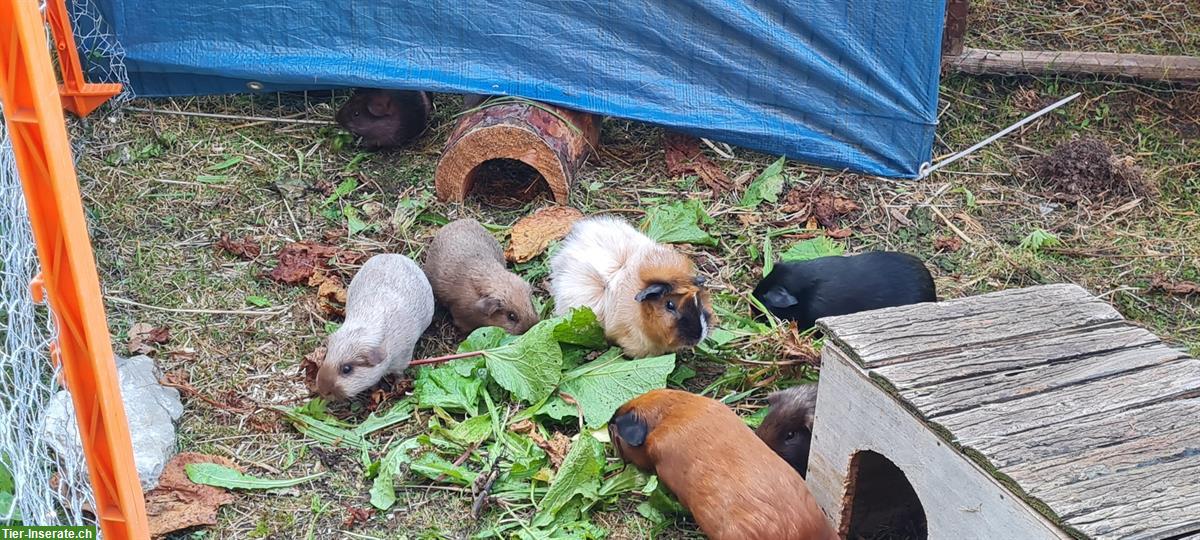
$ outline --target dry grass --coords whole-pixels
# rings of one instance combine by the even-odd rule
[[[129,112],[83,126],[91,139],[79,163],[105,295],[167,309],[262,310],[268,315],[193,313],[145,309],[114,300],[106,304],[117,344],[135,321],[168,326],[174,337],[157,356],[164,370],[181,373],[204,396],[245,406],[293,403],[305,394],[297,369],[300,358],[319,344],[328,331],[311,289],[277,284],[263,277],[280,246],[295,240],[325,240],[361,253],[401,252],[418,258],[433,229],[421,212],[456,218],[470,216],[505,228],[541,203],[503,209],[479,204],[444,205],[432,199],[432,172],[459,98],[441,96],[435,126],[414,149],[363,155],[351,146],[336,150],[334,127],[245,122]],[[1150,276],[1158,272],[1175,279],[1200,281],[1200,94],[1194,89],[1107,81],[949,76],[943,81],[937,155],[945,155],[974,143],[1063,95],[1082,90],[1082,99],[922,182],[894,181],[788,164],[789,188],[822,187],[857,201],[863,210],[841,223],[854,231],[848,250],[893,249],[916,253],[928,262],[943,298],[1051,282],[1075,281],[1114,303],[1128,317],[1200,355],[1200,304],[1197,299],[1145,293]],[[216,528],[184,538],[339,538],[349,507],[367,507],[367,487],[353,455],[312,446],[270,415],[232,413],[198,399],[186,399],[187,413],[179,430],[181,449],[224,454],[259,474],[291,476],[332,468],[327,482],[283,494],[242,493]],[[1198,9],[1185,2],[1067,2],[1070,7],[1047,17],[1033,0],[976,3],[969,46],[1066,48],[1175,53],[1200,51]],[[612,118],[605,123],[600,154],[585,167],[572,202],[587,213],[612,210],[637,219],[637,209],[702,189],[694,178],[671,178],[664,170],[660,129]],[[1058,203],[1028,175],[1030,161],[1073,136],[1086,134],[1107,141],[1119,156],[1130,156],[1159,189],[1158,197],[1132,201]],[[706,200],[722,245],[691,251],[712,278],[720,305],[744,312],[743,295],[760,275],[762,260],[754,255],[768,232],[787,224],[788,217],[772,208],[749,226],[726,198]],[[457,537],[473,530],[464,520],[468,499],[453,492],[409,487],[394,510],[352,530],[363,537]],[[136,105],[257,116],[331,119],[340,95],[224,97]],[[644,537],[649,526],[625,504],[596,518],[617,537]],[[259,238],[263,255],[246,262],[220,252],[213,245],[222,233]],[[759,172],[772,158],[737,149],[734,160],[708,153],[733,179]],[[437,320],[419,353],[451,351],[459,338],[444,320]],[[1035,228],[1052,232],[1063,240],[1062,247],[1035,254],[1018,246]],[[353,205],[372,228],[347,237],[344,220],[328,210]],[[706,384],[727,371],[725,362],[683,355],[701,373],[696,384]],[[728,389],[744,389],[776,374],[771,367],[728,378]],[[360,187],[337,203],[326,203],[329,188],[349,178],[357,179]],[[519,268],[544,294],[545,262],[536,260]],[[966,240],[957,252],[935,247],[938,239],[962,235]],[[662,533],[669,538],[695,536],[686,523]],[[232,158],[243,161],[224,171],[205,171]],[[408,422],[395,436],[418,431],[423,420]],[[781,345],[768,343],[754,354],[761,359]],[[249,306],[247,296],[265,297],[270,306]]]

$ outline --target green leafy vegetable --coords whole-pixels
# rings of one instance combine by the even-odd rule
[[[372,414],[361,424],[351,431],[360,436],[365,436],[375,431],[397,424],[406,420],[411,417],[413,409],[413,405],[410,399],[405,399],[396,403],[386,412],[381,415],[377,412]]]
[[[482,378],[471,376],[471,371],[482,363],[479,358],[461,360],[434,367],[423,367],[419,369],[413,385],[419,406],[423,409],[435,407],[464,412],[473,415],[477,413],[479,396],[484,383]],[[467,375],[463,375],[460,370],[467,367]]]
[[[580,307],[574,309],[565,317],[563,321],[554,328],[554,337],[558,342],[596,349],[603,347],[607,344],[603,328],[600,324],[594,312],[588,307]]]
[[[753,414],[743,419],[746,424],[753,429],[758,428],[769,412],[769,407],[762,407]]]
[[[780,254],[780,261],[805,261],[828,256],[834,256],[841,255],[844,251],[844,245],[838,242],[832,240],[825,236],[818,236],[818,237],[802,241],[795,244],[785,251]]]
[[[700,225],[709,225],[715,221],[706,213],[699,200],[690,200],[669,205],[653,207],[647,210],[645,219],[642,224],[643,231],[651,238],[657,241],[667,243],[687,243],[699,245],[716,246],[719,241],[700,228]]]
[[[1021,242],[1019,247],[1024,250],[1037,254],[1045,247],[1053,247],[1061,244],[1061,240],[1054,234],[1039,228],[1029,233]]]
[[[354,235],[368,228],[367,224],[363,222],[359,216],[358,209],[352,206],[346,206],[343,210],[343,215],[346,217],[348,234],[350,235]]]
[[[781,157],[775,162],[769,166],[748,186],[741,199],[740,207],[755,208],[765,200],[773,203],[777,202],[778,198],[784,187],[784,180],[783,169],[785,161],[785,157]]]
[[[236,157],[230,158],[220,163],[207,167],[205,170],[209,172],[218,172],[236,166],[245,159],[241,155]]]
[[[559,512],[569,503],[576,500],[584,504],[598,499],[601,473],[604,463],[603,445],[587,432],[583,432],[566,455],[547,492],[538,505],[539,510],[533,521],[534,525],[545,526],[555,522]]]
[[[440,478],[463,486],[471,485],[475,480],[478,474],[461,466],[457,466],[433,452],[423,454],[411,463],[410,467],[412,471],[419,473],[432,480]]]
[[[300,433],[314,440],[333,446],[353,448],[362,451],[367,450],[373,445],[362,436],[352,431],[302,413],[297,410],[277,409],[292,423]]]
[[[338,200],[352,192],[358,187],[358,181],[352,177],[346,179],[338,185],[325,201],[325,204],[330,204]]]
[[[547,397],[557,385],[561,377],[562,353],[553,335],[560,320],[552,319],[540,322],[525,333],[506,345],[484,351],[486,365],[492,378],[502,387],[510,392],[519,399],[531,403],[535,403]]]
[[[259,307],[269,307],[271,304],[270,300],[265,297],[261,296],[254,295],[250,295],[245,298],[246,302],[252,305]]]
[[[190,480],[194,483],[232,489],[274,489],[290,487],[311,481],[324,475],[326,473],[321,473],[294,479],[272,480],[263,479],[247,475],[219,464],[211,463],[193,463],[185,465],[185,470]]]
[[[687,509],[677,501],[667,488],[654,477],[647,484],[643,493],[648,492],[648,500],[640,504],[637,508],[638,513],[651,522],[660,525],[670,522],[677,516],[684,516],[688,515]]]
[[[484,414],[475,416],[457,424],[447,432],[448,436],[460,443],[464,445],[469,445],[483,442],[492,436],[493,430],[492,420],[489,414]]]
[[[372,505],[381,510],[386,510],[392,507],[396,501],[394,486],[395,477],[401,474],[403,466],[411,462],[410,453],[421,445],[416,438],[410,438],[392,447],[381,461],[370,491],[370,501]]]
[[[504,329],[497,327],[481,327],[472,332],[459,346],[457,352],[461,353],[481,351],[498,347],[511,340],[509,334],[506,333]]]
[[[591,428],[596,428],[608,422],[615,411],[624,403],[651,390],[665,387],[667,378],[675,368],[675,354],[637,360],[627,360],[622,357],[618,348],[613,348],[599,358],[565,374],[560,390],[574,398],[583,409],[586,425]]]

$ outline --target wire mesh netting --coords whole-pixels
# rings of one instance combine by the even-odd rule
[[[48,347],[55,335],[49,308],[32,303],[29,284],[40,268],[21,184],[16,170],[11,139],[4,124],[0,122],[0,523],[19,521],[27,525],[95,524],[87,510],[95,505],[91,488],[87,481],[85,457],[81,451],[60,445],[54,450],[45,428],[47,407],[59,389],[57,371],[49,360]],[[92,0],[71,0],[67,2],[87,79],[92,82],[127,82],[123,50],[112,36]],[[80,154],[87,142],[80,137],[72,137],[76,157]],[[126,101],[133,96],[127,91],[114,100],[118,103]],[[73,135],[84,131],[74,128]]]

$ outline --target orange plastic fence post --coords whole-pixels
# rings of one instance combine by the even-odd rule
[[[42,267],[42,280],[54,311],[66,383],[71,392],[96,501],[96,514],[105,537],[111,539],[149,539],[143,495],[134,462],[129,429],[120,392],[96,269],[92,253],[51,60],[37,0],[1,0],[0,5],[0,95]]]
[[[96,84],[87,82],[82,71],[82,66],[74,40],[73,28],[63,0],[47,0],[46,5],[46,19],[51,29],[55,43],[63,82],[59,89],[63,107],[77,116],[85,117],[112,97],[120,93],[122,89],[121,84]]]

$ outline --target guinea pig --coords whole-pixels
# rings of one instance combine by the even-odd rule
[[[479,94],[463,94],[463,108],[464,110],[476,108],[484,103],[490,96],[487,96]]]
[[[805,384],[774,392],[768,396],[769,410],[767,415],[756,431],[756,435],[795,469],[804,478],[806,474],[814,421],[818,384]]]
[[[427,129],[432,111],[432,102],[427,93],[420,91],[408,91],[377,89],[358,89],[354,94],[336,113],[335,119],[342,127],[362,138],[363,145],[369,147],[389,147],[402,145],[416,138]]]
[[[432,286],[436,300],[449,310],[456,326],[465,333],[480,327],[491,326],[501,327],[513,335],[522,334],[540,320],[532,304],[530,285],[517,275],[507,270],[501,246],[479,222],[472,219],[460,219],[444,226],[436,234],[427,251],[424,270]]]
[[[868,252],[859,255],[826,257],[800,262],[781,262],[754,288],[753,295],[776,317],[797,322],[801,330],[813,327],[816,320],[823,317],[849,314],[864,311],[927,302],[937,302],[934,280],[921,260],[909,254],[894,252]]]
[[[678,390],[660,389],[643,394],[621,406],[609,423],[609,435],[620,458],[646,472],[655,474],[691,513],[704,534],[715,540],[769,539],[774,540],[832,540],[837,538],[800,475],[761,441],[730,408],[716,400]]]
[[[371,257],[354,276],[348,288],[344,324],[328,338],[326,359],[320,365],[316,378],[317,392],[327,399],[349,399],[373,386],[389,373],[401,374],[411,361],[416,342],[431,322],[434,310],[434,299],[432,289],[425,275],[417,264],[407,257],[396,254],[382,254]]]
[[[555,255],[550,259],[551,291],[559,316],[576,307],[588,306],[595,312],[609,340],[622,347],[627,355],[634,358],[659,355],[694,346],[703,341],[715,320],[703,276],[698,275],[690,259],[669,247],[655,242],[620,219],[612,217],[591,217],[576,222]]]

